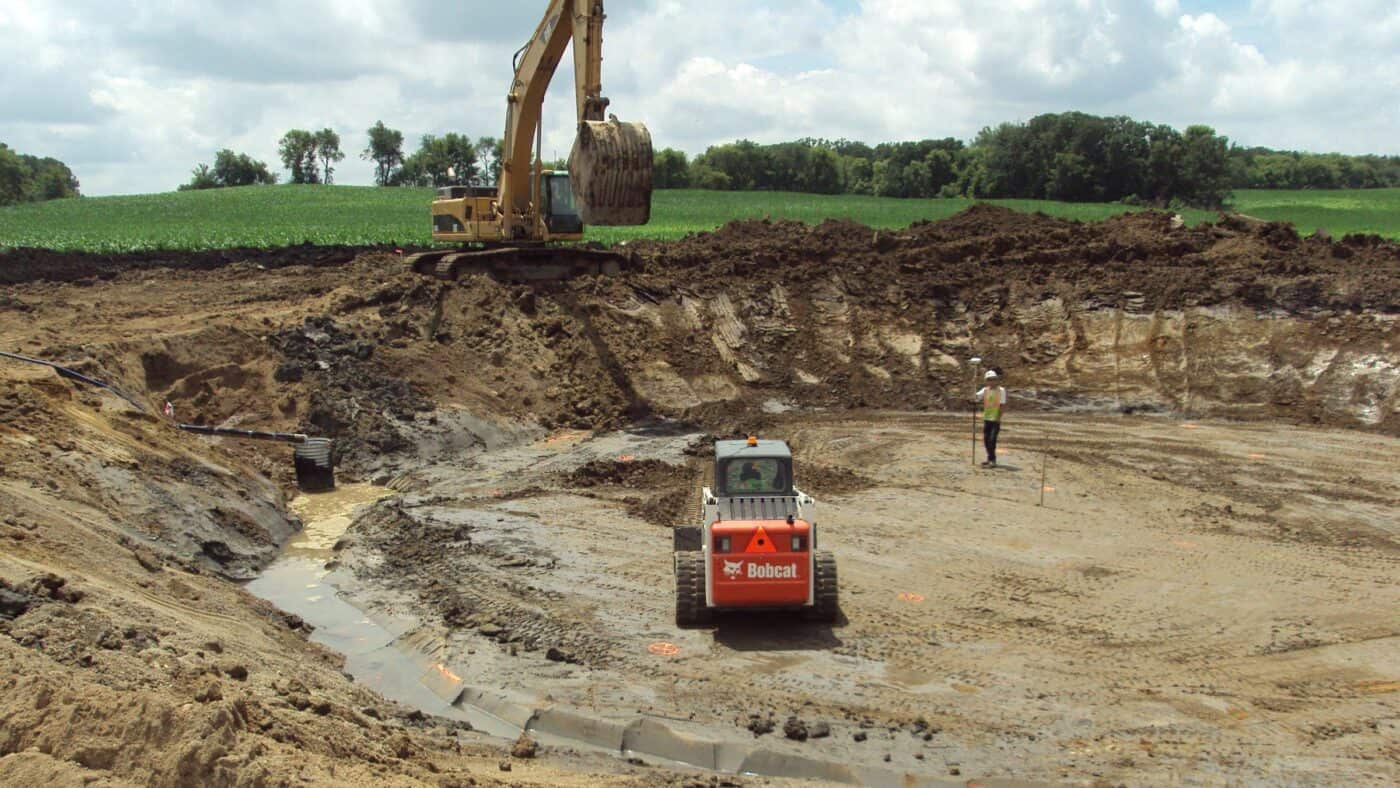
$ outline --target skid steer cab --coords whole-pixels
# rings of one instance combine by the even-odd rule
[[[794,486],[792,454],[784,441],[750,439],[715,442],[714,488],[702,488],[702,524],[675,528],[676,623],[682,627],[706,624],[715,612],[730,610],[788,609],[800,613],[809,620],[834,621],[838,610],[837,568],[833,553],[818,550],[818,534],[814,514],[815,501]]]

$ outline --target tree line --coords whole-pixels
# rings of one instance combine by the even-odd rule
[[[67,165],[57,159],[17,153],[4,143],[0,143],[0,206],[79,196],[79,182]]]
[[[1232,149],[1232,184],[1238,188],[1279,189],[1296,190],[1307,189],[1378,188],[1400,187],[1400,156],[1317,154],[1254,147]]]
[[[329,127],[316,132],[300,129],[293,129],[286,132],[278,142],[278,153],[283,166],[289,173],[288,183],[296,184],[331,184],[334,180],[334,165],[346,158],[340,148],[341,140],[339,134]],[[201,162],[193,169],[191,180],[178,188],[182,191],[256,185],[271,185],[278,182],[278,175],[272,172],[266,163],[254,159],[246,154],[223,149],[216,154],[213,166]]]
[[[375,181],[379,186],[402,186],[495,185],[500,173],[502,140],[494,137],[480,137],[474,142],[468,135],[450,132],[441,136],[425,135],[420,138],[418,149],[411,154],[404,155],[404,136],[400,131],[386,127],[381,120],[368,130],[369,145],[362,153],[362,158],[375,163]]]
[[[415,152],[405,155],[403,134],[379,121],[366,131],[367,143],[360,158],[374,163],[376,186],[443,186],[457,184],[491,185],[496,182],[500,171],[501,139],[483,136],[475,141],[465,134],[423,135]],[[345,159],[339,134],[329,127],[318,131],[291,129],[278,142],[278,153],[289,184],[333,184],[336,164]],[[253,185],[270,185],[278,182],[278,175],[270,170],[267,164],[225,148],[216,154],[213,166],[201,162],[193,169],[190,181],[178,187],[181,191]]]
[[[1044,199],[1077,202],[1113,202],[1220,207],[1235,188],[1363,188],[1400,186],[1400,157],[1297,153],[1234,146],[1208,126],[1189,126],[1185,131],[1123,117],[1100,117],[1075,112],[1040,115],[1024,123],[1007,123],[983,130],[969,143],[952,138],[871,145],[857,141],[808,139],[765,145],[746,140],[714,146],[690,160],[680,151],[666,148],[656,154],[655,187],[733,190],[765,190],[919,198],[948,197]]]
[[[1238,147],[1206,125],[1192,125],[1183,131],[1161,124],[1073,112],[1040,115],[1024,123],[1007,123],[984,129],[970,142],[949,138],[870,145],[859,141],[810,139],[765,145],[746,140],[713,146],[692,159],[670,147],[655,154],[655,187],[747,191],[760,190],[914,198],[956,197],[1041,199],[1074,202],[1102,202],[1219,208],[1237,188],[1306,189],[1400,187],[1400,157],[1302,153]],[[404,134],[380,121],[368,129],[361,158],[374,163],[377,186],[495,185],[500,173],[501,139],[454,133],[421,136],[416,150],[406,153]],[[329,128],[318,131],[291,129],[279,141],[278,152],[289,182],[301,184],[333,183],[336,164],[345,158],[338,133]],[[276,183],[278,175],[246,155],[223,149],[211,165],[199,164],[185,189]]]

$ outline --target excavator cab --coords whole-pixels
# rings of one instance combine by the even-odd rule
[[[545,171],[541,176],[541,184],[542,206],[544,210],[543,218],[548,232],[553,236],[582,234],[584,229],[583,221],[575,206],[574,197],[568,173]]]

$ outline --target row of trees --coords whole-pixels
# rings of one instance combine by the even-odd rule
[[[376,183],[381,186],[427,186],[438,187],[457,184],[494,185],[500,175],[502,140],[494,137],[481,137],[474,142],[467,135],[450,132],[442,136],[426,135],[420,138],[418,149],[411,154],[404,155],[404,137],[400,131],[387,128],[381,121],[369,130],[370,144],[362,154],[364,159],[376,162]]]
[[[920,198],[951,197],[1044,199],[1077,202],[1113,202],[1220,207],[1235,188],[1364,188],[1400,185],[1400,157],[1310,154],[1235,147],[1208,126],[1193,125],[1182,131],[1125,117],[1102,117],[1075,112],[1039,115],[1029,121],[984,129],[969,144],[953,138],[869,145],[858,141],[806,139],[764,146],[747,140],[712,147],[689,161],[683,152],[667,148],[656,153],[655,187],[748,191],[762,190]],[[452,184],[495,184],[500,173],[501,139],[454,133],[421,136],[417,150],[405,154],[403,133],[378,122],[367,131],[367,144],[360,157],[375,164],[375,182],[382,186],[442,186]],[[293,184],[333,183],[334,165],[345,158],[338,133],[329,128],[314,132],[293,128],[279,142],[279,154]],[[277,182],[263,163],[224,149],[211,167],[200,164],[187,188],[208,188]]]
[[[1232,184],[1238,188],[1305,189],[1372,188],[1400,187],[1400,156],[1346,156],[1338,154],[1317,154],[1272,150],[1264,148],[1237,148],[1232,151],[1231,172]]]
[[[656,182],[659,189],[684,187],[735,190],[784,190],[829,194],[863,194],[892,197],[973,197],[1047,199],[1069,201],[1119,201],[1219,206],[1231,192],[1229,141],[1206,126],[1192,126],[1184,132],[1123,117],[1104,118],[1078,113],[1041,115],[1024,124],[1005,124],[984,130],[969,144],[953,138],[869,145],[861,142],[807,139],[768,146],[744,141],[712,147],[688,163],[683,153],[668,149],[657,155]]]
[[[278,150],[283,166],[290,174],[289,182],[296,184],[333,184],[334,164],[346,158],[340,148],[340,137],[333,129],[326,128],[316,132],[299,129],[288,130],[279,142]],[[272,185],[278,181],[278,176],[270,171],[267,165],[245,154],[223,149],[216,154],[213,166],[201,163],[194,168],[190,182],[179,186],[180,191],[255,185]]]
[[[469,136],[456,133],[422,136],[417,152],[405,156],[403,134],[380,121],[367,130],[367,145],[360,157],[375,164],[375,184],[382,186],[442,186],[454,184],[494,184],[499,176],[502,141],[497,138],[483,137],[473,142]],[[295,128],[285,133],[278,145],[279,156],[292,184],[330,184],[334,182],[335,165],[345,159],[339,134],[329,127],[315,132]],[[252,185],[275,184],[279,178],[266,164],[225,148],[217,153],[213,166],[202,163],[193,168],[191,182],[179,186],[180,190],[205,189]]]
[[[1235,147],[1208,126],[1190,126],[1184,131],[1122,117],[1098,117],[1081,113],[1044,114],[1022,124],[1005,124],[983,130],[970,144],[952,138],[871,145],[859,142],[806,139],[771,145],[742,141],[712,147],[689,162],[681,152],[666,148],[656,154],[656,187],[734,190],[782,190],[828,194],[864,194],[894,197],[975,197],[1048,199],[1079,202],[1115,201],[1219,207],[1235,188],[1356,188],[1400,186],[1400,157],[1318,155]]]
[[[56,159],[49,157],[41,158],[15,152],[4,143],[0,143],[0,206],[79,196],[79,183],[67,165]]]

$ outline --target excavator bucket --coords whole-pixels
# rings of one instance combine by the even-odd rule
[[[650,217],[653,171],[653,147],[649,130],[641,123],[622,123],[613,118],[605,122],[587,120],[581,124],[569,161],[570,178],[577,208],[585,225],[613,226],[646,224]]]

